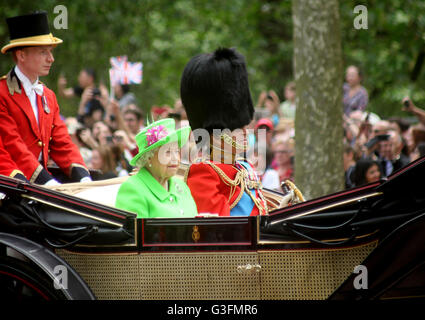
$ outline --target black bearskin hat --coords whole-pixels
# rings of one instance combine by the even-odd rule
[[[244,57],[234,49],[221,48],[211,53],[197,55],[190,60],[183,71],[180,90],[182,102],[185,108],[190,125],[193,131],[199,128],[207,129],[211,134],[213,129],[229,129],[232,131],[249,124],[253,118],[254,109],[249,88],[247,71]]]

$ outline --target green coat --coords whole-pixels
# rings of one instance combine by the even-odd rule
[[[121,186],[118,191],[115,207],[136,213],[138,218],[169,218],[194,217],[197,213],[197,208],[190,191],[187,185],[181,180],[175,177],[171,177],[168,181],[169,187],[169,192],[152,176],[146,168],[142,168],[137,174],[128,178]]]

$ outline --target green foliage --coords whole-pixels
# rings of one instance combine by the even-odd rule
[[[387,1],[371,0],[369,1],[341,1],[340,6],[342,29],[343,48],[345,59],[345,65],[354,64],[360,66],[364,74],[364,85],[368,90],[370,97],[369,109],[384,117],[397,116],[407,116],[401,109],[401,100],[406,95],[411,95],[416,103],[423,106],[425,103],[423,89],[425,82],[421,71],[424,66],[415,74],[415,65],[421,54],[425,54],[424,38],[425,32],[425,3],[420,1],[409,1],[401,0]],[[356,30],[353,26],[353,20],[356,15],[352,12],[356,4],[364,4],[368,10],[368,29],[362,30]]]
[[[144,76],[143,83],[132,88],[144,110],[148,110],[153,105],[172,104],[179,95],[179,84],[182,71],[188,60],[198,53],[211,51],[220,46],[236,47],[244,54],[248,63],[252,93],[255,101],[262,89],[275,89],[282,100],[284,85],[293,78],[292,50],[293,52],[291,1],[266,0],[262,1],[246,0],[223,1],[219,0],[200,1],[192,0],[145,0],[129,1],[82,0],[64,1],[42,0],[14,0],[2,5],[0,13],[0,41],[2,45],[8,43],[8,32],[3,18],[42,9],[48,12],[52,33],[65,41],[54,50],[56,60],[50,76],[42,80],[56,91],[56,80],[61,73],[66,76],[69,85],[76,85],[78,72],[83,67],[92,66],[97,72],[100,79],[109,87],[109,57],[126,54],[130,61],[142,61],[144,65]],[[404,115],[400,110],[400,100],[406,94],[411,94],[418,105],[425,105],[424,80],[420,72],[411,81],[418,58],[424,51],[425,17],[424,13],[425,5],[422,1],[395,0],[391,1],[371,0],[367,1],[340,1],[340,7],[344,63],[360,65],[365,75],[364,84],[370,94],[370,110],[383,116]],[[353,28],[354,8],[358,4],[366,5],[369,13],[367,30],[357,30]],[[52,25],[56,16],[53,12],[54,7],[60,4],[66,6],[68,11],[68,30],[55,30]],[[64,115],[76,114],[78,99],[66,100],[58,98]],[[4,56],[0,61],[1,69],[4,75],[12,65],[12,60]]]

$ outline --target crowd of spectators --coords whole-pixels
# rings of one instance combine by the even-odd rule
[[[176,100],[173,106],[165,105],[151,106],[149,115],[145,116],[129,85],[118,85],[113,88],[114,100],[110,97],[107,88],[101,84],[97,85],[95,72],[87,67],[79,73],[77,86],[67,88],[67,80],[61,76],[58,81],[59,95],[64,98],[80,97],[76,117],[69,117],[65,120],[71,137],[80,149],[83,158],[89,168],[98,170],[101,174],[97,175],[95,179],[106,179],[130,174],[134,168],[130,164],[130,159],[138,153],[135,136],[148,122],[168,117],[176,119],[177,128],[188,124],[186,113],[180,99]],[[425,111],[415,106],[407,96],[403,101],[405,110],[418,119],[417,123],[408,122],[401,118],[384,119],[368,110],[368,92],[361,84],[362,76],[357,66],[349,66],[346,70],[346,81],[343,87],[343,102],[342,106],[344,133],[343,139],[344,147],[343,159],[345,174],[345,187],[350,188],[384,178],[421,156],[425,154]],[[280,190],[281,183],[286,180],[294,180],[295,135],[296,97],[295,82],[290,82],[285,86],[283,103],[274,90],[260,92],[253,120],[248,128],[250,133],[248,140],[249,147],[248,157],[256,168],[265,188]],[[191,161],[187,157],[183,157],[183,161]],[[264,145],[260,146],[259,141],[263,141]]]
[[[383,119],[378,115],[368,110],[369,97],[366,89],[362,85],[362,74],[357,66],[348,66],[346,70],[342,106],[344,136],[342,137],[344,145],[343,159],[345,174],[345,187],[350,188],[373,182],[387,177],[396,171],[425,154],[425,111],[417,106],[407,97],[401,101],[403,108],[411,118],[395,118]],[[258,159],[260,152],[255,149],[252,162],[265,169],[262,178],[264,186],[273,189],[279,189],[278,185],[288,179],[293,181],[295,172],[294,161],[295,136],[294,125],[296,110],[295,100],[296,94],[295,82],[290,82],[285,86],[284,95],[284,102],[280,103],[278,96],[273,90],[262,92],[259,98],[253,128],[266,130],[267,149],[272,153],[263,153],[263,159]]]

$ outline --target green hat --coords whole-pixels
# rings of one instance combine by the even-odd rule
[[[187,142],[191,130],[190,126],[183,127],[177,130],[175,128],[175,120],[170,118],[165,118],[167,119],[162,119],[155,122],[146,127],[140,132],[136,135],[135,139],[138,146],[139,152],[130,162],[131,166],[135,166],[138,159],[144,154],[149,151],[171,142],[177,141],[180,148]]]

